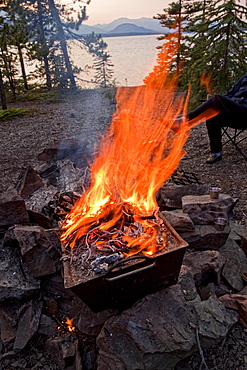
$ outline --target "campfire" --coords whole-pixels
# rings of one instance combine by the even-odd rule
[[[184,153],[183,146],[188,137],[189,126],[185,121],[175,133],[172,129],[175,120],[181,113],[185,113],[187,103],[182,95],[176,95],[176,77],[170,78],[167,70],[159,68],[146,85],[137,87],[133,95],[129,100],[123,89],[118,89],[117,98],[117,109],[113,117],[111,126],[104,136],[98,149],[98,153],[92,166],[91,187],[85,192],[72,210],[67,216],[63,225],[63,231],[62,240],[66,249],[71,248],[72,255],[78,251],[85,254],[85,262],[91,259],[95,252],[112,253],[120,253],[126,257],[138,254],[152,255],[166,247],[166,237],[161,231],[156,198],[157,191],[176,169]],[[162,57],[166,60],[168,45],[162,52]]]
[[[86,281],[98,275],[107,273],[111,267],[117,265],[133,256],[131,265],[142,255],[142,263],[145,256],[150,257],[160,253],[166,249],[177,248],[186,244],[171,229],[159,213],[156,197],[158,191],[164,183],[174,172],[185,153],[183,148],[192,124],[185,121],[178,128],[174,129],[174,122],[179,116],[186,113],[187,101],[184,96],[176,92],[177,77],[169,75],[169,50],[175,46],[171,40],[160,53],[159,59],[163,61],[146,80],[146,85],[137,87],[130,98],[125,88],[119,88],[117,94],[117,108],[110,127],[104,135],[98,148],[95,159],[91,166],[91,186],[85,192],[66,217],[62,227],[63,231],[61,239],[63,243],[64,255],[64,262],[69,261],[70,266],[79,271],[77,275],[83,277],[75,279],[70,277],[76,273],[70,272],[69,287],[78,284],[78,281]]]
[[[176,169],[185,153],[183,147],[189,135],[189,130],[195,125],[201,122],[206,117],[200,117],[195,120],[189,121],[183,120],[178,128],[174,121],[181,115],[185,116],[187,110],[188,98],[181,94],[177,93],[177,76],[170,73],[170,66],[177,47],[177,36],[174,32],[159,54],[158,64],[145,80],[145,85],[136,87],[132,95],[128,97],[128,89],[119,88],[116,96],[117,108],[110,127],[103,137],[97,151],[96,157],[91,167],[91,185],[64,220],[62,239],[65,249],[73,254],[77,253],[85,255],[85,263],[97,253],[119,253],[125,257],[139,254],[152,255],[166,247],[166,235],[161,231],[156,198],[157,192]]]

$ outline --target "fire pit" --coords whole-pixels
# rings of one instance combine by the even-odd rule
[[[162,221],[161,227],[166,239],[167,244],[165,248],[152,256],[138,255],[122,259],[113,264],[106,272],[102,272],[91,276],[84,275],[83,268],[67,254],[67,259],[66,254],[63,262],[64,268],[64,277],[65,287],[70,289],[95,312],[110,308],[122,310],[127,308],[146,295],[174,284],[177,282],[180,269],[187,244],[176,232],[160,213],[159,217]]]
[[[126,308],[147,294],[176,283],[184,253],[186,244],[158,212],[156,194],[167,179],[173,174],[185,152],[183,148],[188,136],[188,132],[195,123],[184,120],[178,129],[174,130],[174,122],[178,116],[186,111],[186,97],[176,93],[177,78],[168,78],[169,70],[163,62],[146,80],[145,85],[136,87],[132,95],[128,96],[123,88],[117,90],[117,108],[109,128],[103,136],[91,167],[91,184],[66,217],[63,224],[63,233],[61,237],[64,250],[64,266],[65,286],[72,289],[88,306],[97,311],[109,308]],[[165,48],[160,54],[161,62],[165,60],[167,54]]]

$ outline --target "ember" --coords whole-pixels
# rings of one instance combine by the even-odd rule
[[[71,319],[67,318],[65,322],[65,326],[66,325],[69,332],[73,332],[75,331],[75,327],[73,325],[73,319]]]

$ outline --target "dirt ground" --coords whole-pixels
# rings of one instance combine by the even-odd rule
[[[104,92],[97,90],[85,90],[78,96],[68,97],[65,101],[57,103],[39,102],[22,102],[9,104],[9,107],[18,107],[34,109],[32,114],[7,121],[0,121],[1,140],[0,145],[0,167],[1,171],[0,182],[0,192],[4,192],[9,186],[13,186],[17,180],[22,167],[29,165],[35,168],[41,165],[36,156],[48,145],[57,140],[79,137],[83,142],[87,141],[91,147],[109,125],[115,106],[108,98],[104,97]],[[225,194],[226,193],[239,200],[234,209],[234,216],[235,222],[245,224],[247,220],[247,162],[231,144],[225,145],[223,160],[211,166],[205,163],[209,154],[209,144],[205,124],[201,124],[193,129],[185,147],[187,154],[179,165],[179,170],[194,173],[201,183],[220,186]],[[210,369],[246,369],[247,361],[243,350],[246,339],[246,329],[236,325],[222,346],[209,350],[205,355]],[[178,369],[188,370],[200,368],[201,356],[197,355],[192,357],[189,361],[182,363]],[[240,144],[247,154],[247,140]]]

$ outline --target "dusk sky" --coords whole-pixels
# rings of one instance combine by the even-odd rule
[[[94,25],[100,23],[109,23],[117,19],[122,17],[126,17],[132,19],[137,19],[142,17],[146,17],[151,18],[157,14],[163,12],[163,9],[167,7],[172,1],[170,0],[91,0],[91,3],[87,7],[87,14],[89,18],[84,24],[90,25]]]

